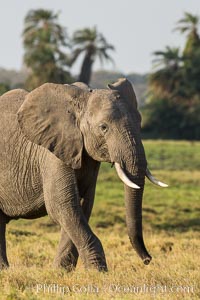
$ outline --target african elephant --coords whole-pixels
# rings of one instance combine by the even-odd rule
[[[70,270],[75,268],[79,254],[86,268],[93,267],[99,270],[107,271],[107,266],[104,251],[100,240],[93,233],[88,223],[93,205],[96,184],[99,168],[102,161],[114,164],[120,178],[124,181],[125,191],[126,218],[129,238],[134,248],[145,264],[149,264],[151,258],[144,245],[142,230],[142,203],[145,175],[153,182],[161,186],[166,186],[154,178],[148,169],[144,150],[140,136],[140,128],[141,118],[137,106],[136,96],[130,82],[125,79],[119,79],[116,83],[109,85],[109,89],[92,90],[82,83],[76,83],[72,85],[66,85],[46,83],[29,93],[24,90],[19,89],[8,92],[1,97],[0,102],[1,121],[0,132],[0,268],[9,267],[6,252],[6,241],[5,237],[6,225],[10,220],[21,218],[29,219],[38,218],[47,214],[61,227],[61,236],[57,254],[54,261],[55,266]]]

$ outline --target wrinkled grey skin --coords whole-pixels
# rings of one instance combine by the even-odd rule
[[[121,79],[113,85],[109,85],[109,89],[92,91],[80,82],[70,86],[47,83],[29,93],[23,90],[13,90],[3,95],[0,100],[1,123],[0,128],[0,263],[0,269],[8,266],[5,237],[6,223],[13,219],[24,218],[29,219],[38,218],[47,214],[57,223],[61,226],[61,235],[59,247],[54,263],[58,267],[63,267],[69,270],[75,268],[79,254],[86,268],[93,267],[99,270],[107,270],[105,255],[101,242],[93,233],[88,223],[93,204],[97,177],[101,160],[111,163],[115,162],[119,163],[129,178],[142,188],[135,190],[125,185],[126,218],[129,237],[134,248],[146,265],[152,260],[144,245],[142,233],[142,199],[146,166],[145,154],[140,136],[140,115],[137,109],[137,104],[135,95],[131,85],[126,79]]]

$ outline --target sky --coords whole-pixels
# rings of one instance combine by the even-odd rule
[[[107,63],[101,66],[99,62],[95,62],[94,70],[102,69],[118,71],[127,74],[131,72],[146,73],[152,70],[153,51],[162,50],[168,45],[172,47],[184,47],[185,36],[173,31],[177,21],[182,18],[185,11],[200,15],[200,0],[98,0],[6,0],[0,0],[0,36],[1,40],[0,51],[0,67],[8,69],[13,69],[20,70],[23,65],[23,56],[24,52],[21,33],[23,29],[24,17],[30,9],[36,9],[40,8],[53,10],[55,12],[60,12],[59,19],[59,23],[66,28],[69,36],[76,30],[81,28],[97,26],[98,31],[102,33],[110,43],[114,45],[116,50],[111,53],[116,65]],[[80,67],[80,59],[72,69],[72,73],[77,73]]]

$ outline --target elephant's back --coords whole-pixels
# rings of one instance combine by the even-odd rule
[[[16,114],[19,108],[22,104],[28,92],[22,89],[15,89],[8,92],[7,92],[0,97],[0,114],[3,113],[7,113]]]

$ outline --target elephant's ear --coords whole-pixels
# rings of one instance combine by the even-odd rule
[[[86,92],[77,87],[47,83],[28,94],[20,108],[17,114],[20,127],[22,131],[29,140],[34,143],[43,146],[56,155],[56,156],[74,169],[80,168],[83,148],[83,140],[81,132],[78,126],[78,116],[86,98]]]
[[[141,116],[138,110],[138,105],[137,100],[133,87],[131,83],[128,79],[124,78],[119,78],[118,81],[112,84],[108,84],[108,88],[109,88],[113,90],[117,90],[120,94],[121,96],[127,104],[130,112],[133,112],[137,117],[139,122],[141,122]]]

